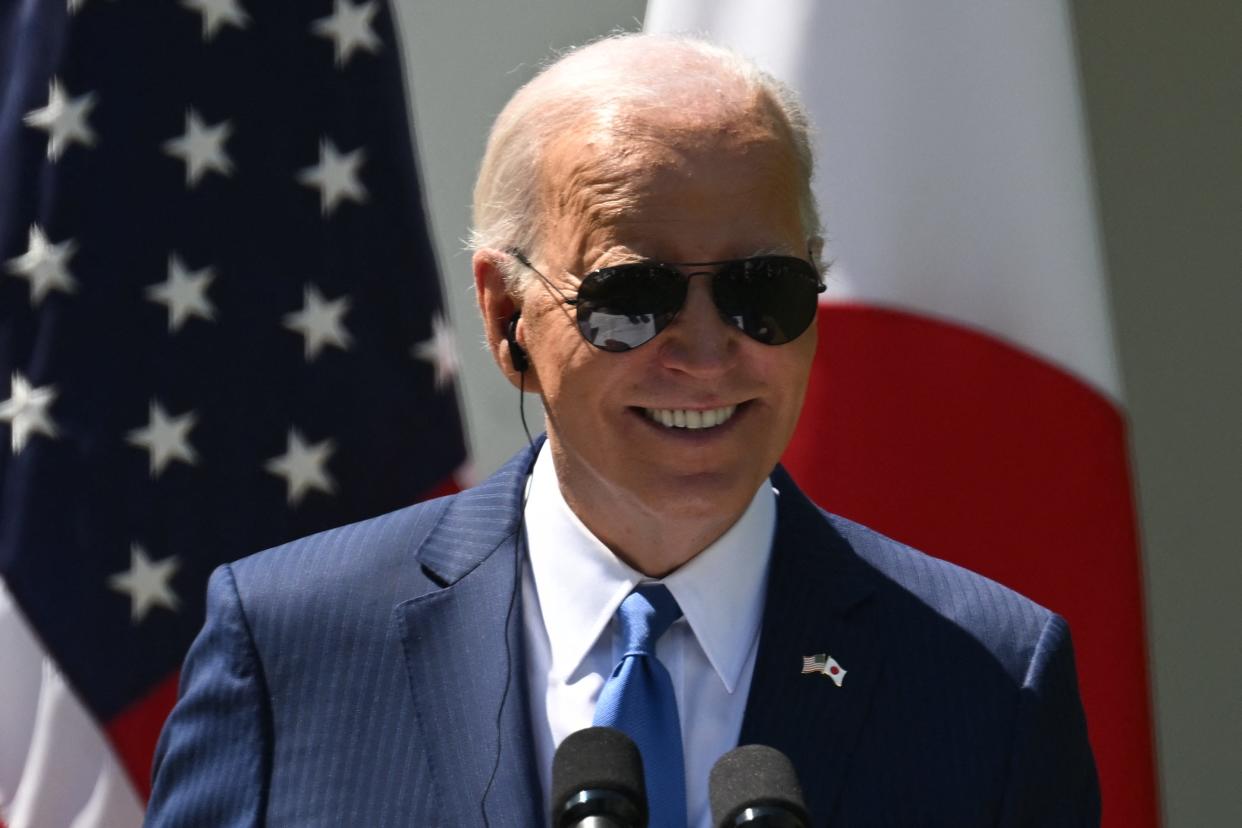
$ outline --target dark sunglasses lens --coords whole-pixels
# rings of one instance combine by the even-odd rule
[[[819,285],[817,271],[807,262],[795,257],[769,256],[737,261],[723,268],[713,279],[713,292],[716,304],[726,322],[736,326],[752,338],[764,344],[779,345],[794,340],[809,327],[816,314]]]
[[[576,306],[578,327],[586,340],[597,347],[610,351],[626,351],[648,342],[672,321],[686,298],[686,281],[675,271],[658,265],[632,264],[604,268],[586,275],[578,290]]]

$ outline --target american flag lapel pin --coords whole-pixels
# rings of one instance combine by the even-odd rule
[[[819,673],[831,679],[837,687],[841,687],[847,672],[836,659],[825,653],[821,653],[803,657],[802,674],[810,674]]]

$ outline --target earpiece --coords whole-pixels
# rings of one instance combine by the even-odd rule
[[[508,342],[511,361],[514,370],[523,374],[529,367],[529,360],[527,352],[517,341],[516,334],[516,327],[522,313],[518,310],[513,313],[508,323],[506,337]]]

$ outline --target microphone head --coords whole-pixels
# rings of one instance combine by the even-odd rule
[[[810,822],[794,767],[789,759],[780,751],[764,745],[753,744],[738,747],[721,757],[711,771],[709,781],[709,797],[714,826],[718,828],[741,826],[748,824],[806,826]]]
[[[639,749],[628,736],[619,730],[603,727],[591,727],[571,733],[556,750],[553,760],[551,786],[552,826],[577,826],[586,817],[604,815],[611,817],[618,825],[646,828],[648,817],[643,767]]]

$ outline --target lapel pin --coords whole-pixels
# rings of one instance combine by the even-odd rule
[[[803,657],[802,674],[810,674],[819,673],[831,679],[837,687],[841,687],[847,672],[834,658],[825,653],[821,653]]]

